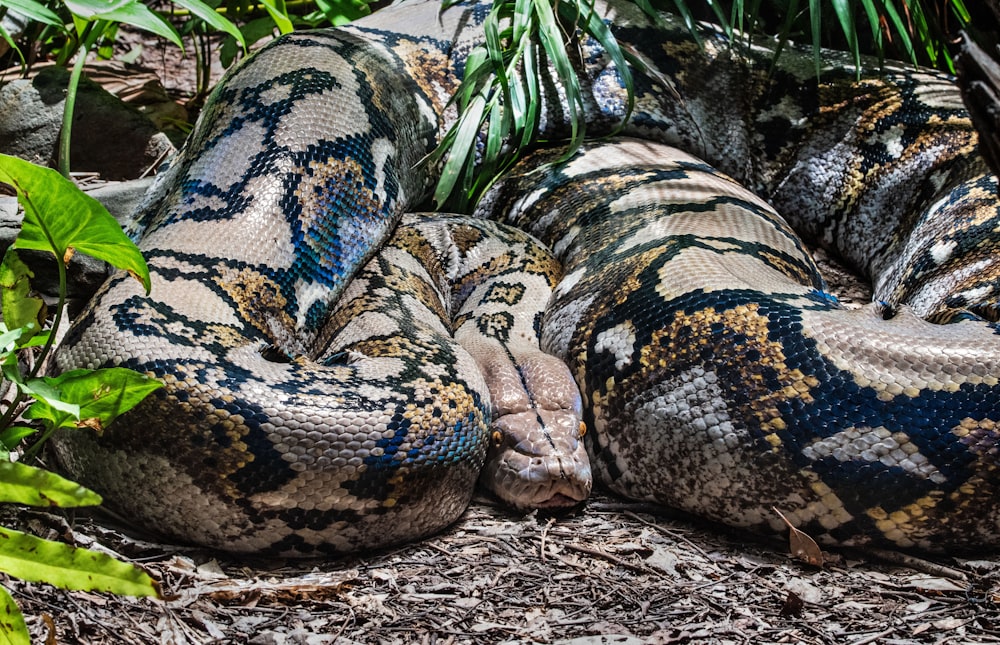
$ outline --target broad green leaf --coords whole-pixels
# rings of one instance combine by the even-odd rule
[[[73,251],[82,252],[126,270],[142,282],[148,294],[150,287],[148,268],[137,247],[122,231],[118,223],[99,202],[84,193],[54,170],[37,166],[13,156],[0,155],[0,180],[14,187],[25,213],[22,229],[14,243],[15,248],[32,249],[51,252],[61,261],[67,262]]]
[[[0,432],[0,443],[8,454],[7,458],[9,459],[9,453],[17,447],[23,439],[36,433],[37,429],[26,426],[10,426]]]
[[[12,351],[21,336],[24,332],[23,328],[19,328],[11,330],[7,330],[5,325],[3,331],[0,335],[0,350],[7,351]]]
[[[30,636],[24,619],[19,607],[6,588],[0,585],[0,633],[0,645],[31,645]]]
[[[128,4],[134,3],[136,0],[62,0],[66,7],[75,15],[87,20],[95,18],[104,13],[116,11]]]
[[[0,6],[6,7],[29,18],[38,22],[55,26],[62,26],[63,22],[56,13],[43,4],[32,0],[0,0]]]
[[[18,503],[31,506],[64,508],[99,505],[102,500],[98,494],[78,484],[49,471],[17,462],[0,461],[0,502]]]
[[[57,399],[60,406],[76,406],[78,411],[75,419],[65,414],[57,414],[62,410],[50,400],[36,401],[24,415],[28,418],[40,418],[58,421],[58,426],[82,425],[99,431],[105,428],[119,416],[131,409],[151,393],[163,386],[159,381],[125,368],[116,368],[92,370],[76,370],[64,373],[56,377],[42,377],[46,384],[57,392]]]
[[[79,405],[63,401],[58,386],[54,385],[49,377],[32,378],[27,381],[16,381],[21,391],[36,399],[23,414],[25,418],[46,421],[52,427],[72,427],[81,418]],[[14,380],[14,375],[5,364],[3,370],[6,377],[10,380]]]
[[[245,39],[237,26],[229,20],[217,12],[210,6],[198,0],[173,0],[173,3],[182,7],[206,23],[214,29],[228,34],[235,38],[245,50],[247,46]]]
[[[10,328],[22,328],[25,332],[19,337],[25,340],[44,326],[44,301],[40,298],[31,296],[30,279],[35,276],[13,248],[8,248],[0,265],[0,312],[6,325]]]
[[[23,349],[33,347],[40,347],[46,344],[51,333],[51,329],[43,329],[30,335],[22,328],[15,331],[20,331],[21,335],[17,338],[16,349]],[[5,338],[8,332],[3,332],[0,339]],[[6,347],[1,341],[0,347]]]
[[[108,592],[121,595],[162,597],[159,585],[138,567],[117,560],[105,554],[39,538],[0,526],[0,570],[12,576],[31,582],[45,582],[64,589]]]

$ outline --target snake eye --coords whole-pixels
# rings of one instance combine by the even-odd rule
[[[579,437],[583,437],[586,435],[587,429],[586,425],[582,420],[579,425]]]
[[[495,447],[500,447],[502,443],[503,439],[503,435],[499,430],[494,430],[492,434],[492,439]]]

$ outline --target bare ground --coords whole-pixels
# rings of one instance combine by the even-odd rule
[[[39,534],[113,553],[142,565],[163,585],[166,600],[130,599],[5,580],[20,604],[37,643],[492,643],[497,642],[596,643],[1000,643],[1000,557],[935,557],[932,561],[909,559],[898,553],[827,552],[820,568],[793,558],[783,540],[764,541],[646,505],[597,494],[582,508],[567,516],[516,515],[479,496],[458,523],[438,536],[392,550],[337,560],[302,561],[237,559],[199,550],[157,543],[129,536],[106,517],[78,516],[75,520],[24,510],[13,520]],[[866,302],[865,289],[827,262],[828,279],[847,300]],[[157,48],[150,48],[160,60],[146,60],[183,87],[180,62]]]

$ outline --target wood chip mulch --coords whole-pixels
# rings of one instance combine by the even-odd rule
[[[761,541],[641,504],[598,495],[582,509],[567,517],[517,516],[479,497],[457,524],[439,536],[384,552],[327,561],[250,561],[139,540],[85,517],[72,527],[49,528],[89,547],[107,550],[142,564],[162,584],[168,600],[129,599],[94,593],[66,592],[42,585],[5,581],[20,603],[37,643],[252,643],[256,644],[385,643],[557,643],[588,644],[695,643],[1000,643],[1000,560],[940,557],[931,562],[892,553],[826,552],[822,568],[794,560],[781,540]]]

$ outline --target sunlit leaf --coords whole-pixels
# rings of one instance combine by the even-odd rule
[[[221,31],[230,35],[245,49],[247,44],[240,30],[229,20],[220,14],[210,6],[198,0],[173,0],[174,4],[184,8],[216,30]]]
[[[8,455],[12,451],[16,449],[23,439],[36,433],[37,429],[26,426],[9,426],[0,432],[0,444],[7,451]]]
[[[101,496],[78,484],[49,471],[17,462],[0,461],[0,502],[16,503],[42,507],[61,507],[65,508],[97,505],[101,503]]]
[[[453,190],[458,181],[467,158],[472,153],[478,133],[486,103],[485,98],[481,95],[476,95],[470,102],[464,113],[464,117],[455,133],[450,153],[441,174],[434,197],[435,204],[443,204]]]
[[[179,35],[170,23],[137,0],[63,0],[66,5],[75,15],[91,20],[104,20],[129,24],[138,28],[152,33],[168,40],[183,50],[183,45]]]
[[[39,538],[0,526],[0,572],[31,582],[45,582],[64,589],[109,592],[121,595],[161,597],[160,586],[138,567],[117,560],[105,554]]]
[[[6,588],[0,585],[0,645],[31,645],[31,639],[23,616],[17,604]]]
[[[35,390],[32,394],[38,398],[25,413],[25,418],[46,420],[58,427],[74,426],[81,422],[89,427],[105,428],[119,416],[129,410],[162,385],[159,381],[125,368],[106,368],[95,370],[76,370],[64,373],[56,377],[44,377],[31,382],[37,388],[37,381],[43,381],[55,394],[42,396]],[[76,408],[76,414],[63,410],[68,405]]]
[[[37,166],[13,156],[0,155],[0,180],[14,187],[25,213],[22,229],[14,243],[14,248],[41,250],[53,253],[59,260],[63,259],[74,249],[105,261],[136,276],[143,284],[147,292],[151,289],[148,268],[137,247],[122,231],[120,226],[101,204],[78,188],[54,170]]]
[[[0,309],[4,323],[10,328],[23,328],[24,332],[18,338],[25,340],[41,329],[44,322],[44,312],[45,304],[42,299],[31,295],[30,279],[34,276],[27,265],[23,263],[14,249],[8,248],[0,265]]]
[[[32,20],[46,24],[56,26],[61,26],[63,22],[56,13],[43,4],[32,0],[0,0],[0,6],[8,8]]]
[[[283,34],[291,33],[294,29],[283,0],[259,0],[265,8],[279,30]]]
[[[337,26],[345,24],[367,15],[371,13],[367,0],[317,0],[316,4],[328,22],[332,25]]]

